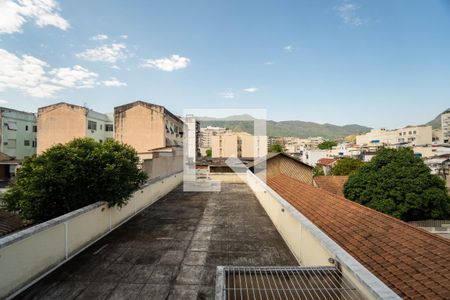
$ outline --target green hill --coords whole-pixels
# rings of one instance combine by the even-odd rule
[[[282,121],[278,122],[269,120],[267,123],[267,136],[290,136],[303,138],[320,136],[324,138],[331,139],[342,138],[349,135],[368,132],[371,128],[355,124],[341,126],[330,124],[321,124],[312,122],[296,121]],[[225,118],[224,120],[217,120],[210,118],[204,121],[201,121],[201,127],[212,126],[226,127],[236,132],[241,131],[247,132],[253,134],[253,121],[243,121],[243,119],[252,117],[246,116],[233,116]]]
[[[440,113],[437,117],[425,124],[427,125],[431,125],[433,129],[440,129],[441,127],[441,117],[442,113]],[[444,112],[450,111],[450,108],[445,111]]]

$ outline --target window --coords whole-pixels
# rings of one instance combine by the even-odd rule
[[[113,124],[105,124],[105,131],[110,132],[111,132],[115,129],[114,128]]]
[[[28,131],[29,127],[28,125],[25,125],[25,131]]]
[[[30,141],[28,140],[24,140],[24,146],[30,146]]]
[[[33,128],[33,132],[37,132],[37,126],[34,125]]]
[[[103,128],[101,123],[100,128],[101,131]]]
[[[413,134],[416,134],[416,131],[413,131]]]
[[[35,148],[36,148],[37,144],[36,141],[32,141],[32,147]]]
[[[8,130],[12,130],[16,131],[17,129],[17,123],[15,122],[8,122],[4,124],[7,126]]]
[[[16,147],[16,139],[8,139],[7,146],[7,148],[11,149],[15,149]]]
[[[97,130],[97,123],[93,121],[88,121],[88,130]]]

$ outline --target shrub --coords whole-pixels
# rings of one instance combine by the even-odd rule
[[[361,160],[353,158],[343,158],[339,160],[338,161],[335,166],[331,169],[331,174],[334,175],[351,175],[358,171],[364,164]]]
[[[17,212],[26,219],[38,222],[44,221],[99,201],[106,201],[111,206],[121,207],[126,203],[133,192],[137,190],[147,177],[138,167],[139,160],[136,151],[131,147],[111,140],[101,143],[88,138],[83,139],[76,139],[66,144],[57,144],[40,155],[25,160],[22,166],[18,171],[16,183],[2,196],[8,210]]]

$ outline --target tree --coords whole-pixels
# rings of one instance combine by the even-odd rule
[[[318,145],[318,148],[323,150],[332,149],[332,147],[337,146],[337,145],[336,141],[328,140],[327,140],[323,142]]]
[[[211,149],[207,149],[206,152],[206,156],[210,158],[211,156],[212,158],[212,150]]]
[[[350,177],[344,188],[344,195],[349,199],[384,213],[406,221],[426,219],[435,219],[446,218],[450,216],[450,198],[447,192],[444,181],[437,176],[431,174],[429,169],[420,158],[416,157],[411,149],[407,148],[399,149],[381,149],[371,161],[363,166],[360,170]]]
[[[314,178],[316,176],[322,176],[326,175],[324,173],[323,167],[320,165],[316,165],[313,169],[313,174]]]
[[[8,210],[17,212],[26,219],[38,222],[44,221],[99,201],[107,201],[110,206],[124,206],[133,192],[137,190],[147,177],[138,167],[139,159],[135,150],[130,146],[110,140],[101,143],[88,138],[84,139],[76,139],[66,144],[59,144],[49,149],[40,155],[25,160],[22,167],[18,171],[16,183],[2,196]]]
[[[335,166],[331,169],[331,174],[334,175],[351,175],[358,171],[364,164],[361,160],[353,158],[343,158],[339,160],[338,161]]]
[[[283,145],[279,144],[273,144],[270,149],[270,153],[271,152],[279,153],[284,151],[284,149]]]

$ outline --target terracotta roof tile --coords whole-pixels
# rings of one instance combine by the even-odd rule
[[[450,299],[450,240],[437,236],[399,220],[348,200],[342,197],[301,182],[284,175],[279,175],[268,180],[268,185],[320,228],[331,238],[402,297],[408,299]]]
[[[337,195],[344,196],[343,191],[344,184],[348,181],[348,176],[316,176],[315,178],[314,176],[314,181],[317,187],[321,188],[327,191]]]

